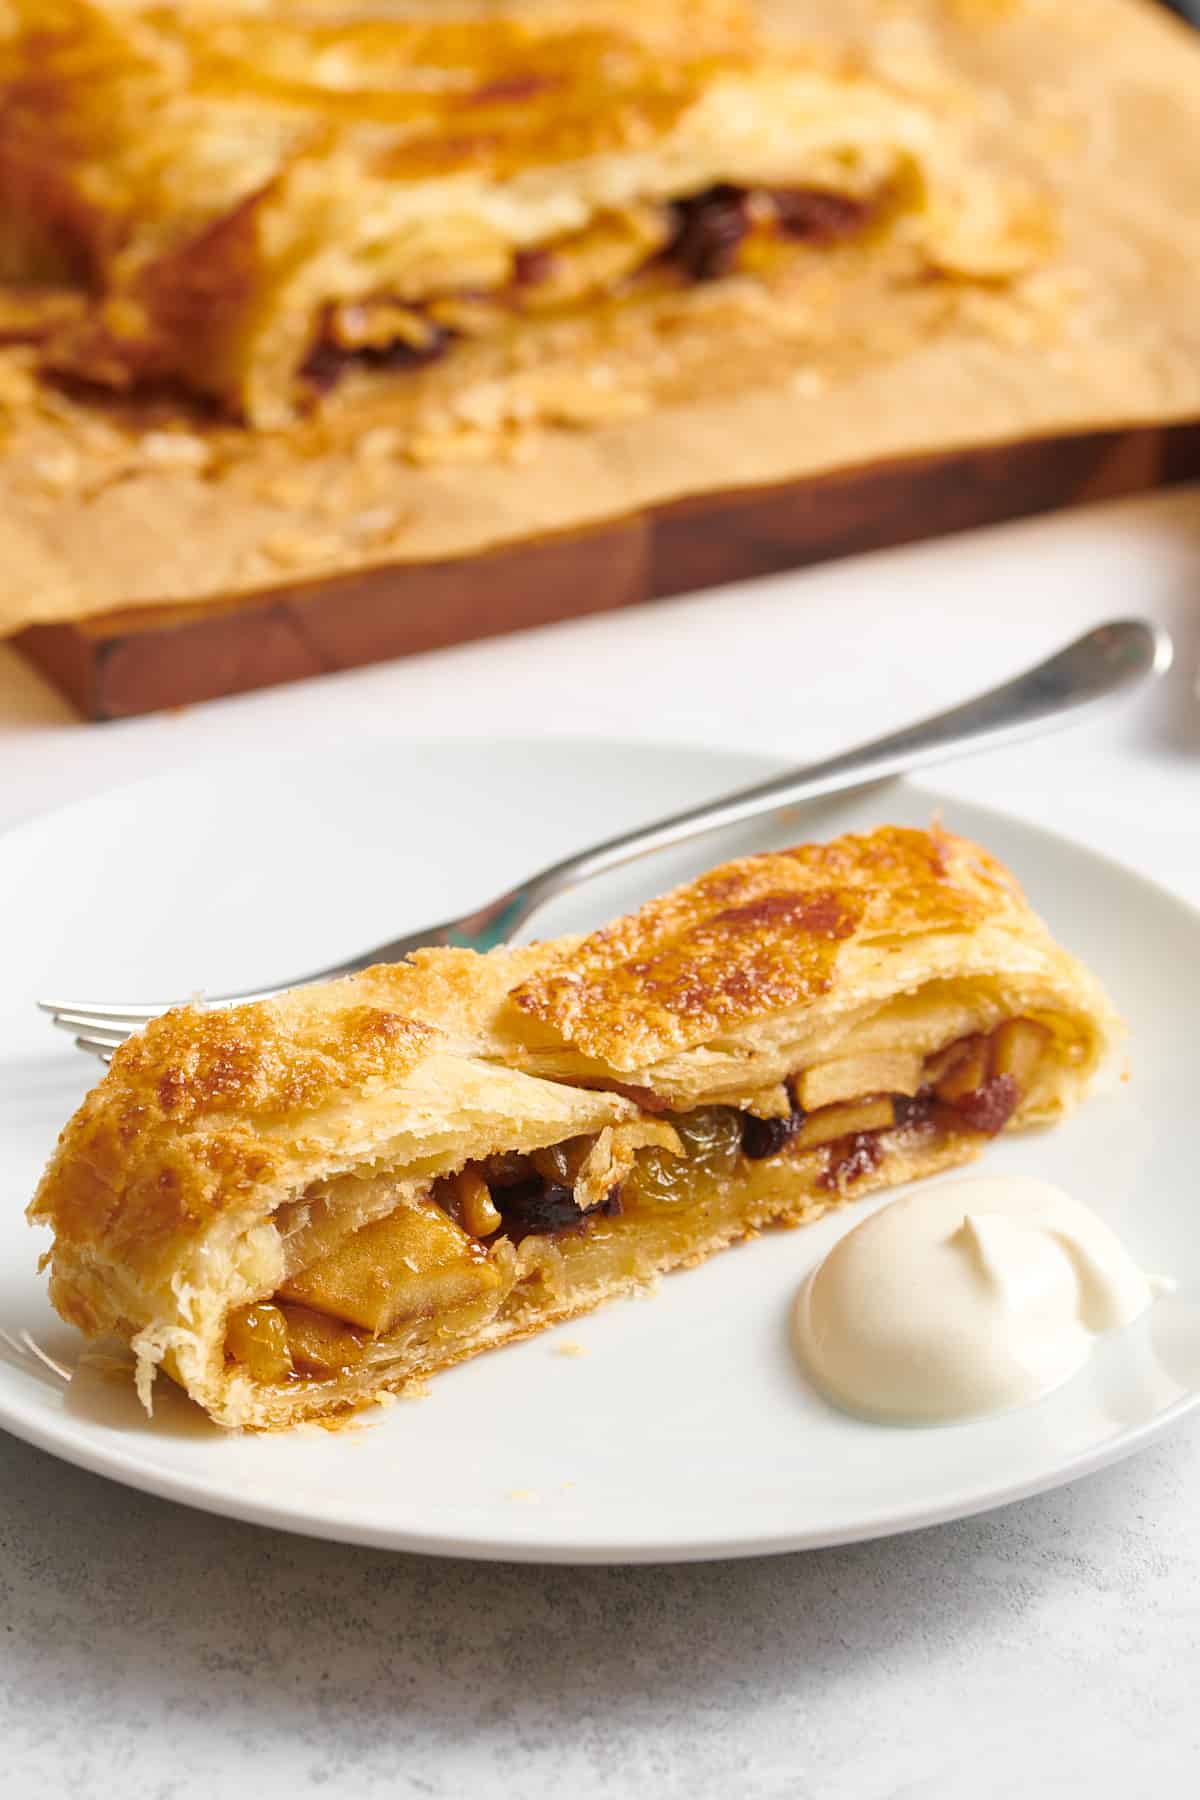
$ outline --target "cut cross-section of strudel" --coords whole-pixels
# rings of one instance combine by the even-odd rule
[[[1053,940],[1005,869],[976,845],[943,832],[888,829],[730,863],[592,935],[481,955],[454,949],[420,951],[411,962],[224,1011],[174,1010],[126,1045],[65,1130],[30,1211],[53,1228],[51,1296],[61,1314],[91,1335],[116,1330],[133,1344],[144,1399],[159,1364],[223,1425],[273,1427],[363,1404],[405,1382],[578,1313],[771,1224],[802,1224],[845,1200],[969,1160],[999,1131],[1053,1121],[1081,1097],[1118,1027],[1098,982]]]
[[[0,23],[0,279],[46,286],[46,365],[117,389],[179,383],[257,426],[282,424],[347,374],[393,380],[469,339],[510,335],[525,321],[620,305],[644,292],[766,270],[783,254],[837,255],[839,247],[907,233],[929,279],[941,269],[1000,280],[1044,254],[1045,237],[964,154],[955,106],[887,85],[861,65],[763,43],[742,0],[576,0],[470,16],[470,8],[383,9],[364,0],[257,7],[241,1],[11,0]],[[63,315],[64,290],[79,301]]]

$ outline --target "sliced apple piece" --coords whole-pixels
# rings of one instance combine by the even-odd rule
[[[795,1077],[793,1083],[800,1106],[809,1114],[825,1106],[873,1094],[894,1094],[915,1095],[923,1079],[923,1060],[919,1053],[899,1051],[870,1053],[833,1059],[810,1067]]]
[[[226,1333],[226,1351],[258,1381],[266,1384],[284,1381],[293,1374],[293,1362],[289,1344],[287,1325],[281,1310],[269,1301],[243,1306],[229,1315]]]
[[[398,1204],[395,1174],[380,1170],[369,1177],[349,1172],[310,1187],[304,1194],[277,1207],[271,1218],[283,1242],[284,1273],[288,1276],[334,1252],[350,1232],[389,1215]]]
[[[426,1202],[404,1207],[353,1234],[339,1248],[289,1279],[278,1295],[378,1334],[403,1321],[425,1317],[482,1299],[500,1285],[500,1278],[477,1243],[436,1205]]]
[[[323,1313],[300,1306],[285,1304],[277,1308],[285,1323],[291,1354],[297,1370],[303,1374],[320,1378],[347,1372],[360,1364],[365,1354],[366,1342],[360,1332]]]
[[[1027,1092],[1051,1037],[1049,1029],[1031,1020],[1020,1017],[1003,1022],[992,1034],[992,1075],[1012,1077],[1022,1095]]]
[[[982,1089],[987,1082],[989,1071],[989,1040],[978,1034],[963,1039],[953,1048],[956,1052],[933,1078],[934,1091],[942,1101],[952,1104],[968,1094]]]
[[[890,1096],[885,1095],[860,1100],[850,1104],[825,1107],[809,1115],[792,1138],[790,1148],[794,1150],[808,1150],[834,1141],[844,1136],[888,1128],[895,1123],[895,1106]]]

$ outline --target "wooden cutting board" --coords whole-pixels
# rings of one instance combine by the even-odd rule
[[[1083,435],[869,466],[772,488],[732,490],[688,498],[578,532],[533,540],[454,560],[389,566],[311,583],[278,587],[232,601],[115,612],[80,623],[32,626],[15,643],[90,719],[114,719],[189,704],[797,567],[824,559],[891,546],[1200,477],[1200,424]]]

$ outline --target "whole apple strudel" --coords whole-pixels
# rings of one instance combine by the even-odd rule
[[[999,283],[1042,259],[1048,244],[1045,216],[970,162],[954,106],[879,79],[854,58],[767,43],[746,0],[574,0],[502,8],[381,6],[369,0],[10,0],[0,12],[0,275],[51,376],[116,391],[184,391],[255,427],[281,427],[344,381],[389,382],[482,337],[508,342],[526,325],[573,318],[738,273],[753,281],[788,256],[835,258],[842,249],[902,239],[913,246],[904,281],[951,276]]]

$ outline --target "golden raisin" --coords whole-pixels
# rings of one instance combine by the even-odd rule
[[[493,1234],[501,1225],[502,1217],[494,1202],[489,1188],[476,1166],[468,1165],[454,1178],[458,1199],[458,1216],[464,1229],[473,1236],[481,1239]]]
[[[573,1188],[595,1140],[594,1136],[582,1135],[530,1152],[529,1159],[537,1173],[550,1183]]]
[[[692,1205],[702,1197],[704,1188],[733,1171],[741,1151],[741,1117],[733,1108],[715,1107],[669,1117],[683,1145],[684,1155],[677,1155],[663,1148],[648,1148],[638,1152],[633,1169],[622,1193],[632,1203],[654,1208]]]

